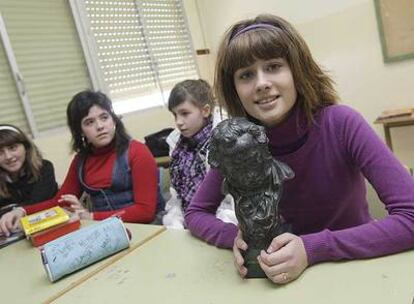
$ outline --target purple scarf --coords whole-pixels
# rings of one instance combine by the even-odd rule
[[[171,182],[174,188],[177,192],[178,196],[182,201],[182,206],[184,212],[199,186],[199,185],[204,179],[206,172],[207,155],[209,146],[209,139],[211,135],[212,127],[212,121],[209,121],[201,130],[190,138],[186,138],[181,136],[172,154],[170,168]]]

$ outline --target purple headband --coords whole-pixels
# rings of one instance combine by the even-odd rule
[[[256,29],[276,29],[277,27],[271,24],[265,23],[255,23],[257,24],[252,24],[248,26],[243,28],[232,35],[229,40],[229,43],[244,33]]]

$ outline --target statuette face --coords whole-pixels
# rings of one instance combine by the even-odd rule
[[[223,188],[224,194],[230,193],[234,197],[236,215],[243,237],[249,248],[244,254],[245,264],[248,269],[248,277],[266,277],[258,264],[256,258],[261,249],[266,250],[274,237],[289,230],[289,225],[283,221],[278,212],[278,206],[282,193],[284,181],[294,177],[293,171],[285,164],[274,159],[268,148],[268,140],[264,128],[251,122],[245,118],[234,118],[223,121],[213,130],[210,144],[209,163],[213,168],[217,168],[224,177]]]

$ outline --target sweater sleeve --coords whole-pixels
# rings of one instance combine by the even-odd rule
[[[125,222],[150,223],[154,218],[156,209],[157,197],[157,186],[158,182],[157,173],[157,168],[155,160],[148,148],[143,144],[136,141],[132,141],[130,147],[128,156],[130,164],[133,189],[134,205],[114,211],[102,211],[93,213],[93,219],[98,220],[104,219],[115,214],[120,215]]]
[[[320,232],[300,236],[303,240],[308,256],[309,265],[324,261],[365,258],[387,255],[409,249],[414,247],[414,180],[361,116],[349,108],[344,107],[342,113],[335,120],[345,155],[349,162],[362,172],[375,189],[379,197],[386,207],[388,214],[385,218],[354,227],[336,231],[324,230]]]
[[[221,202],[224,197],[221,193],[222,176],[220,174],[217,169],[211,169],[207,174],[205,178],[199,187],[190,204],[187,208],[185,215],[185,219],[187,227],[192,234],[218,247],[227,248],[231,248],[232,246],[238,230],[237,226],[231,223],[226,223],[217,218],[215,214]]]
[[[64,194],[73,194],[79,198],[81,191],[80,185],[77,176],[77,171],[76,167],[77,167],[78,158],[79,157],[75,156],[70,165],[68,172],[62,185],[60,189],[56,195],[52,198],[36,204],[24,206],[25,211],[26,210],[27,214],[31,214],[39,211],[53,207],[58,205],[58,199]]]

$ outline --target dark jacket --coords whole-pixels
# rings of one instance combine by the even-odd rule
[[[29,182],[29,179],[27,175],[22,176],[21,178],[14,182],[8,184],[11,197],[5,198],[0,196],[0,207],[13,203],[21,205],[21,206],[28,205],[44,201],[54,197],[58,189],[58,186],[55,177],[54,168],[52,163],[47,160],[43,160],[43,164],[40,172],[40,176],[38,180],[34,182]]]

